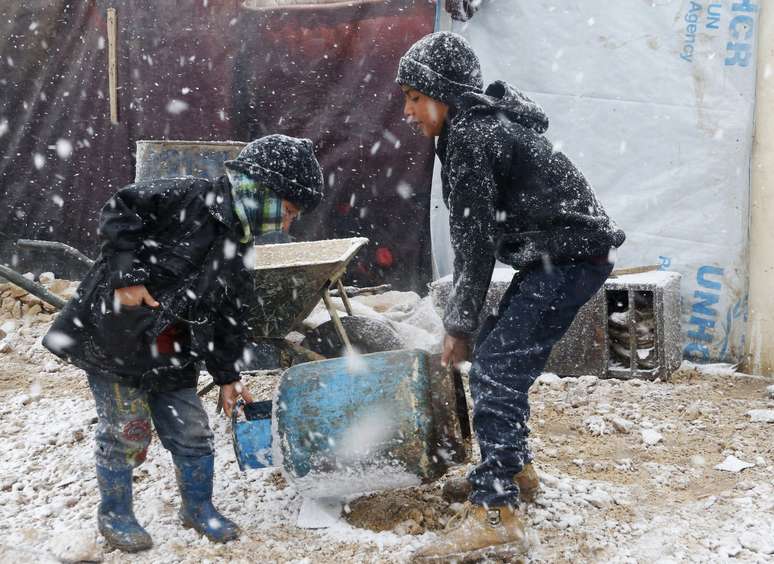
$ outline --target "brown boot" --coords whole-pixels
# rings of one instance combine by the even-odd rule
[[[477,562],[481,559],[490,558],[506,558],[506,562],[519,562],[518,557],[528,553],[529,544],[523,523],[518,513],[507,507],[491,508],[487,509],[482,506],[473,505],[468,502],[460,515],[458,521],[447,526],[447,531],[437,540],[418,551],[413,558],[413,562],[419,563],[436,562]]]
[[[538,475],[532,464],[529,463],[523,466],[523,470],[514,476],[514,480],[519,487],[521,500],[527,503],[533,502],[538,492],[540,483]]]
[[[530,503],[534,501],[539,487],[539,478],[532,464],[525,464],[521,472],[514,476],[514,480],[519,487],[521,500],[526,503]],[[468,498],[472,491],[472,487],[466,478],[454,478],[447,481],[442,488],[442,496],[448,503],[464,503]]]

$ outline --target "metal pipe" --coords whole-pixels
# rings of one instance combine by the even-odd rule
[[[34,240],[26,239],[19,239],[16,244],[21,247],[38,248],[49,250],[55,250],[60,251],[76,259],[90,267],[94,265],[95,261],[87,256],[77,249],[67,244],[55,241]]]
[[[66,303],[65,300],[49,291],[41,285],[26,278],[12,269],[0,264],[0,277],[7,279],[10,282],[18,286],[42,300],[59,309],[63,308]]]

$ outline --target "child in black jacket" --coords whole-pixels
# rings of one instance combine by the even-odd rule
[[[97,513],[99,530],[110,546],[130,553],[150,548],[153,540],[136,519],[132,507],[132,470],[144,461],[151,438],[151,422],[165,448],[171,452],[182,500],[180,514],[183,525],[219,543],[238,538],[238,527],[214,508],[212,498],[214,469],[213,434],[197,393],[198,363],[203,361],[221,391],[227,415],[239,395],[251,402],[249,391],[240,385],[240,371],[251,336],[248,315],[255,294],[252,272],[254,238],[260,236],[268,223],[287,226],[300,209],[311,210],[322,198],[323,176],[309,140],[273,134],[247,144],[236,159],[226,162],[227,175],[214,180],[186,177],[153,180],[129,185],[114,195],[103,208],[100,220],[101,254],[42,342],[50,351],[86,371],[98,414],[95,456],[101,502]],[[277,209],[277,217],[266,218],[265,209]]]
[[[455,364],[468,359],[496,259],[519,270],[494,315],[489,317],[477,333],[469,380],[474,401],[474,426],[482,455],[481,463],[469,474],[469,513],[459,529],[419,553],[420,558],[447,558],[496,546],[504,552],[523,552],[526,548],[523,526],[515,510],[520,494],[527,499],[538,486],[527,443],[528,390],[542,370],[554,345],[565,333],[580,308],[596,293],[612,270],[615,251],[626,237],[608,217],[585,178],[563,153],[556,151],[545,135],[549,121],[539,106],[507,83],[496,81],[484,91],[478,58],[462,36],[443,31],[422,38],[401,59],[396,80],[405,93],[404,115],[428,137],[438,137],[437,152],[442,165],[443,195],[450,213],[450,232],[454,255],[454,286],[444,317],[443,362]]]

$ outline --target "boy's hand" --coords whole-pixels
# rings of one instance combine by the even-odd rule
[[[227,417],[231,417],[233,408],[236,404],[238,398],[241,396],[247,404],[254,401],[251,394],[252,393],[239,381],[228,384],[222,385],[220,391],[224,411]]]
[[[150,294],[144,285],[137,285],[122,288],[118,288],[114,290],[116,300],[123,306],[138,306],[144,304],[154,308],[161,306]]]
[[[470,343],[468,338],[455,337],[448,334],[444,336],[442,356],[442,364],[445,366],[455,366],[460,363],[469,360],[470,354]]]

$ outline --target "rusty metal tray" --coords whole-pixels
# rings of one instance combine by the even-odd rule
[[[254,288],[257,299],[250,316],[255,338],[283,338],[306,319],[322,298],[329,302],[328,289],[339,282],[349,263],[359,250],[369,242],[368,238],[348,238],[319,241],[255,246]]]

